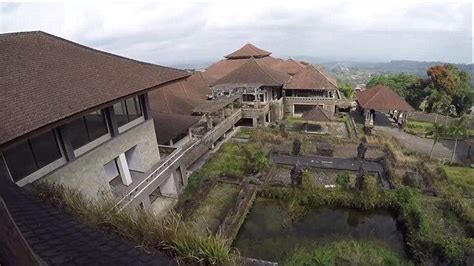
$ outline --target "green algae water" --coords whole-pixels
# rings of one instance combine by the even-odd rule
[[[241,228],[233,244],[240,252],[241,256],[280,262],[297,247],[307,247],[342,239],[351,239],[376,241],[392,249],[402,257],[406,257],[404,249],[404,241],[402,231],[398,228],[395,220],[389,212],[381,211],[374,211],[364,212],[352,209],[322,207],[310,209],[306,214],[299,218],[290,222],[287,208],[277,201],[267,199],[257,198],[249,214]]]

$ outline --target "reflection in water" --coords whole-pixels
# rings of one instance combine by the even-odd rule
[[[297,247],[302,247],[322,243],[340,238],[365,239],[380,241],[391,247],[401,255],[405,257],[403,236],[391,214],[385,211],[365,212],[350,209],[332,208],[323,208],[311,209],[305,216],[289,225],[284,222],[288,220],[286,209],[276,201],[258,198],[234,242],[234,246],[238,248],[243,256],[276,261],[283,259],[288,253]]]

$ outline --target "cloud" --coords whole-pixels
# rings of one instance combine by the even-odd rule
[[[125,4],[117,3],[93,5],[87,4],[30,3],[12,4],[0,3],[0,32],[42,30],[99,49],[146,61],[163,64],[181,64],[189,62],[216,60],[247,42],[251,42],[282,57],[304,55],[328,58],[349,58],[361,60],[389,60],[394,59],[437,60],[453,62],[472,62],[472,3],[397,3],[387,4],[335,3],[292,3],[282,4],[268,3],[235,3],[231,4],[207,3],[182,4],[170,3]]]

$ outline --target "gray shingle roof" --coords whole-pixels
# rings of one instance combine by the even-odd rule
[[[90,111],[104,104],[166,84],[190,75],[184,71],[141,62],[100,51],[42,32],[25,32],[17,33],[0,34],[0,104],[1,108],[0,123],[0,145],[45,126],[82,112]]]

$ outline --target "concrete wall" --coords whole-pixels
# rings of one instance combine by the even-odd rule
[[[104,165],[136,145],[136,151],[141,159],[140,169],[135,169],[143,172],[147,171],[160,160],[159,151],[154,129],[153,120],[150,119],[126,131],[95,148],[63,166],[41,179],[52,182],[57,182],[71,188],[77,189],[86,195],[93,198],[98,196],[101,191],[107,194],[111,195],[110,187],[107,181]]]

